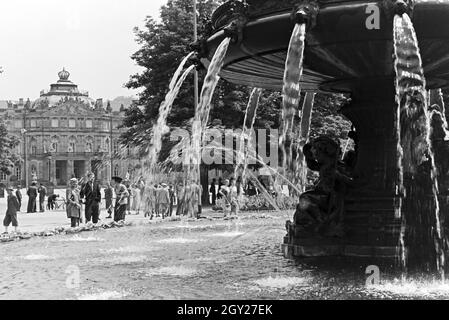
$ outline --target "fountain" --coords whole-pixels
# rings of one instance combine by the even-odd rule
[[[291,82],[289,93],[284,91],[284,120],[281,144],[286,146],[284,162],[291,163],[289,114],[300,103],[293,98],[300,92],[334,92],[351,94],[351,102],[343,108],[342,113],[351,120],[356,130],[356,164],[349,168],[341,162],[341,148],[331,137],[322,137],[305,145],[304,156],[307,165],[327,178],[322,188],[302,195],[294,221],[287,223],[287,233],[283,246],[284,255],[289,258],[325,256],[341,256],[362,257],[397,262],[423,270],[444,271],[447,246],[445,217],[448,207],[444,176],[447,171],[441,160],[446,153],[448,142],[440,136],[448,130],[442,110],[429,105],[426,90],[443,88],[449,86],[449,74],[446,70],[449,66],[449,0],[423,0],[347,1],[325,0],[306,1],[284,0],[231,0],[219,7],[212,16],[210,32],[200,41],[203,65],[208,66],[216,49],[225,38],[231,39],[220,76],[230,82],[260,88],[281,90],[286,79]],[[301,48],[289,46],[293,38],[297,44],[303,42],[301,36],[305,36],[305,43]],[[310,215],[305,225],[301,225],[306,215]],[[331,223],[326,222],[330,216],[336,217]],[[289,51],[295,51],[297,55],[292,57]],[[299,75],[300,86],[295,84]]]

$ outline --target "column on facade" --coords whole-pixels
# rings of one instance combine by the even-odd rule
[[[57,185],[56,172],[56,161],[55,159],[51,159],[50,164],[50,182],[51,182],[55,185]]]

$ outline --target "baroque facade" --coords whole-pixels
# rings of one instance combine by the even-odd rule
[[[119,138],[124,129],[119,128],[123,120],[124,114],[123,109],[119,111],[113,111],[109,104],[105,109],[102,99],[94,100],[90,98],[88,92],[83,92],[79,90],[77,85],[69,80],[70,73],[65,70],[58,73],[59,79],[56,83],[50,85],[50,91],[41,91],[40,97],[32,103],[21,99],[19,103],[8,103],[6,109],[0,110],[0,115],[6,123],[9,133],[18,137],[21,142],[17,149],[24,162],[16,166],[12,175],[8,177],[4,175],[0,176],[1,183],[6,184],[14,182],[24,184],[36,179],[51,186],[66,186],[71,177],[82,178],[88,171],[92,171],[102,183],[106,183],[112,176],[117,175],[125,177],[128,173],[132,174],[139,166],[140,161],[135,157],[133,151],[122,147],[119,143]]]

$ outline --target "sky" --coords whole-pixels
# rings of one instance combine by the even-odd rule
[[[123,87],[131,75],[143,70],[129,57],[139,48],[132,29],[136,26],[143,27],[146,16],[158,17],[160,8],[168,0],[13,0],[9,1],[1,0],[0,5],[0,66],[4,72],[0,74],[0,100],[17,100],[21,98],[35,100],[43,89],[48,90],[50,85],[58,80],[57,73],[64,68],[71,73],[70,80],[77,84],[79,89],[88,91],[92,98],[112,99],[118,96],[130,96],[138,93]]]

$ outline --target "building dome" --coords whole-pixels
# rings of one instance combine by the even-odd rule
[[[70,75],[70,73],[63,68],[63,70],[58,73],[58,74],[60,81],[68,81],[68,79]]]
[[[40,97],[34,102],[33,108],[45,108],[52,107],[58,104],[69,101],[74,102],[83,103],[93,108],[95,107],[95,101],[91,98],[89,96],[88,92],[79,90],[76,84],[69,80],[70,73],[64,69],[58,73],[59,80],[57,82],[50,85],[50,91],[44,91],[46,90],[41,91]]]

